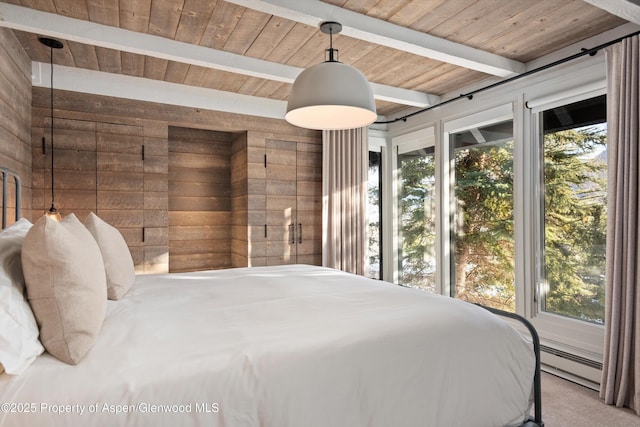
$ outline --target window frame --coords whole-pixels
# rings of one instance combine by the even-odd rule
[[[389,146],[391,154],[387,163],[386,168],[392,178],[391,183],[391,191],[387,191],[388,198],[385,200],[391,208],[390,216],[391,226],[386,241],[386,251],[385,279],[394,283],[399,283],[399,276],[398,265],[399,260],[398,253],[401,242],[399,240],[399,208],[398,204],[399,198],[399,188],[400,184],[398,167],[398,155],[423,148],[435,147],[437,152],[436,136],[436,130],[435,126],[427,126],[421,129],[391,138],[391,142]],[[438,172],[437,153],[436,151],[436,224],[438,223],[439,201],[437,180]],[[437,247],[438,243],[436,240],[436,281],[438,282],[438,268]],[[437,286],[435,292],[442,292]]]
[[[536,295],[538,281],[537,277],[539,258],[536,254],[539,216],[537,205],[539,176],[536,162],[538,130],[532,110],[546,107],[553,102],[568,103],[606,92],[606,66],[603,54],[586,57],[475,95],[469,103],[463,99],[427,111],[406,121],[400,121],[389,124],[370,126],[369,135],[383,136],[385,140],[385,162],[383,186],[392,186],[383,192],[383,231],[385,238],[385,281],[393,282],[392,272],[395,267],[394,250],[391,246],[394,234],[391,224],[396,218],[394,210],[396,197],[394,193],[393,166],[395,162],[391,140],[427,127],[435,127],[436,180],[441,184],[443,171],[448,165],[442,152],[448,152],[443,125],[504,104],[513,104],[514,138],[514,223],[516,281],[522,286],[516,287],[516,312],[530,320],[539,328],[541,342],[546,350],[541,353],[543,363],[556,369],[558,373],[591,387],[597,387],[601,374],[597,364],[602,361],[603,343],[598,337],[592,336],[596,346],[583,346],[584,340],[577,342],[564,342],[567,336],[571,337],[573,333],[554,335],[557,329],[553,323],[553,315],[539,316]],[[441,284],[447,275],[442,271],[443,261],[441,255],[446,247],[446,239],[441,239],[446,228],[442,225],[447,216],[442,214],[442,201],[448,189],[437,186],[436,215],[443,217],[438,220],[436,257],[437,267],[437,281]],[[527,68],[534,68],[559,58],[564,52],[579,49],[581,45],[574,45],[541,60],[527,64]],[[442,96],[443,100],[478,88],[479,84],[471,84],[461,92],[449,93]],[[567,318],[568,324],[566,330],[570,331],[571,327],[579,329],[584,322]],[[582,356],[588,360],[587,366],[571,356]],[[557,349],[567,351],[570,355],[555,355]],[[443,288],[439,293],[448,295]],[[416,111],[408,108],[407,113]],[[587,342],[592,340],[587,336]]]
[[[544,237],[544,199],[543,150],[544,138],[541,117],[543,111],[553,108],[585,100],[606,94],[606,81],[601,80],[591,84],[582,86],[582,91],[575,88],[559,93],[554,96],[527,102],[531,119],[531,141],[532,159],[535,159],[534,175],[530,179],[531,189],[530,193],[534,199],[534,234],[530,240],[535,260],[535,266],[533,288],[534,295],[532,299],[534,314],[532,321],[538,332],[553,347],[597,361],[602,361],[602,346],[604,342],[604,326],[589,322],[543,311],[542,307],[541,288],[543,286],[545,246]]]
[[[384,206],[383,201],[384,193],[383,188],[384,182],[384,171],[385,161],[384,156],[385,154],[384,145],[376,145],[369,143],[368,153],[370,157],[372,153],[378,153],[380,157],[380,163],[378,169],[379,213],[379,230],[378,234],[379,242],[379,248],[378,248],[380,260],[380,273],[377,280],[384,280],[384,275],[385,271],[384,264],[384,220],[385,222],[384,213]],[[369,257],[369,253],[367,250],[367,271],[369,267],[368,261]],[[369,227],[371,220],[369,217],[367,222]],[[369,208],[368,199],[367,201],[367,205]]]
[[[451,134],[508,120],[513,120],[514,156],[514,244],[516,235],[515,230],[517,226],[515,193],[516,183],[515,178],[517,174],[516,167],[516,157],[521,139],[516,137],[516,118],[514,112],[514,103],[511,102],[492,107],[479,112],[468,114],[458,118],[442,122],[442,134],[440,148],[440,159],[438,159],[438,152],[436,152],[436,167],[440,166],[441,172],[439,177],[436,169],[436,187],[441,189],[440,210],[437,208],[436,214],[440,213],[438,235],[439,247],[437,253],[437,262],[441,267],[438,280],[441,285],[441,293],[451,297],[453,293],[453,286],[455,279],[455,268],[453,264],[452,247],[453,231],[451,222],[453,213],[450,208],[450,199],[455,190],[455,153],[451,146],[450,139]],[[516,285],[516,313],[518,309],[519,300],[523,297],[518,295],[518,288]],[[516,278],[517,276],[518,261],[516,256],[515,260]]]

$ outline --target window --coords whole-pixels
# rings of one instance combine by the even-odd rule
[[[381,202],[382,192],[382,152],[369,151],[369,158],[368,187],[368,194],[367,198],[368,202],[367,210],[368,220],[368,268],[367,277],[378,279],[382,278],[382,246],[381,210],[382,206]]]
[[[420,288],[436,293],[436,264],[435,247],[436,235],[435,212],[435,167],[434,146],[401,153],[397,154],[398,194],[398,279],[400,284]]]
[[[514,235],[513,196],[513,120],[508,120],[449,133],[450,151],[452,156],[451,215],[451,273],[453,277],[451,288],[452,296],[469,301],[509,311],[515,311]]]
[[[607,175],[606,152],[606,96],[601,96],[546,110],[541,112],[543,156],[542,178],[544,191],[543,216],[543,268],[540,287],[541,309],[546,312],[601,324],[604,318],[604,288],[606,225],[606,181]]]
[[[599,364],[602,360],[606,222],[606,106],[605,83],[603,79],[587,86],[579,85],[563,92],[560,83],[551,88],[542,83],[517,99],[492,107],[434,111],[428,118],[433,125],[391,136],[385,175],[393,185],[384,201],[387,215],[385,279],[401,285],[416,287],[524,315],[535,325],[546,348],[555,350],[543,354],[543,362],[596,384],[600,379]]]

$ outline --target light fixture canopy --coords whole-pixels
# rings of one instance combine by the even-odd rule
[[[45,211],[45,215],[53,219],[58,222],[60,222],[62,218],[61,214],[58,212],[53,203],[52,204],[50,208],[46,213]]]
[[[61,221],[61,215],[55,207],[54,198],[54,124],[53,101],[53,49],[59,49],[63,48],[63,43],[55,39],[44,37],[39,37],[39,41],[46,46],[50,48],[50,116],[51,122],[50,127],[51,145],[51,206],[45,215],[57,221]],[[43,138],[43,150],[44,148],[44,136]]]
[[[285,119],[293,125],[305,128],[320,130],[326,129],[331,130],[357,128],[367,126],[374,122],[377,116],[373,93],[369,83],[366,78],[359,70],[340,62],[336,59],[337,50],[332,47],[332,35],[341,32],[342,26],[336,22],[323,22],[320,27],[322,32],[330,35],[329,59],[322,63],[317,64],[303,71],[295,80],[289,98]]]

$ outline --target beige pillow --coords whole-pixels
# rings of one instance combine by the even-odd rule
[[[58,359],[70,364],[77,364],[91,348],[102,326],[106,311],[106,276],[99,248],[91,234],[74,215],[70,214],[60,222],[46,216],[41,217],[28,232],[24,240],[22,252],[22,261],[27,291],[27,296],[40,330],[40,340],[47,351]]]
[[[90,213],[85,220],[84,224],[95,239],[100,249],[104,264],[107,282],[107,294],[109,299],[113,300],[117,300],[123,297],[132,286],[135,280],[135,269],[131,254],[123,237],[119,231],[114,227],[105,222],[93,213]]]

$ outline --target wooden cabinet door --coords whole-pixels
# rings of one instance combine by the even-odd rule
[[[318,144],[309,144],[297,142],[268,139],[266,143],[266,187],[267,265],[278,265],[300,263],[321,265],[321,229],[322,225],[321,214],[321,171],[322,167],[321,148]]]
[[[144,239],[145,216],[144,207],[144,161],[142,155],[142,148],[144,140],[142,127],[118,124],[96,123],[96,176],[97,180],[96,189],[97,197],[95,213],[110,224],[118,228],[123,235],[128,245],[138,272],[143,272],[145,256]]]
[[[321,144],[297,143],[297,166],[296,179],[297,203],[296,208],[297,238],[297,262],[303,264],[322,265],[322,148]]]
[[[296,142],[267,139],[265,144],[266,156],[266,224],[267,228],[266,239],[266,265],[279,265],[296,263],[296,229],[297,213],[296,198],[297,194],[296,151]]]
[[[120,231],[128,246],[138,272],[144,272],[147,257],[142,228],[149,226],[154,216],[147,213],[156,211],[145,210],[145,175],[147,168],[142,155],[144,138],[142,126],[60,118],[55,119],[54,183],[56,208],[63,216],[74,213],[82,222],[91,211]],[[45,120],[45,128],[33,127],[33,178],[32,203],[34,211],[46,210],[50,207],[51,193],[51,147],[49,122]],[[44,136],[44,151],[41,140]]]

